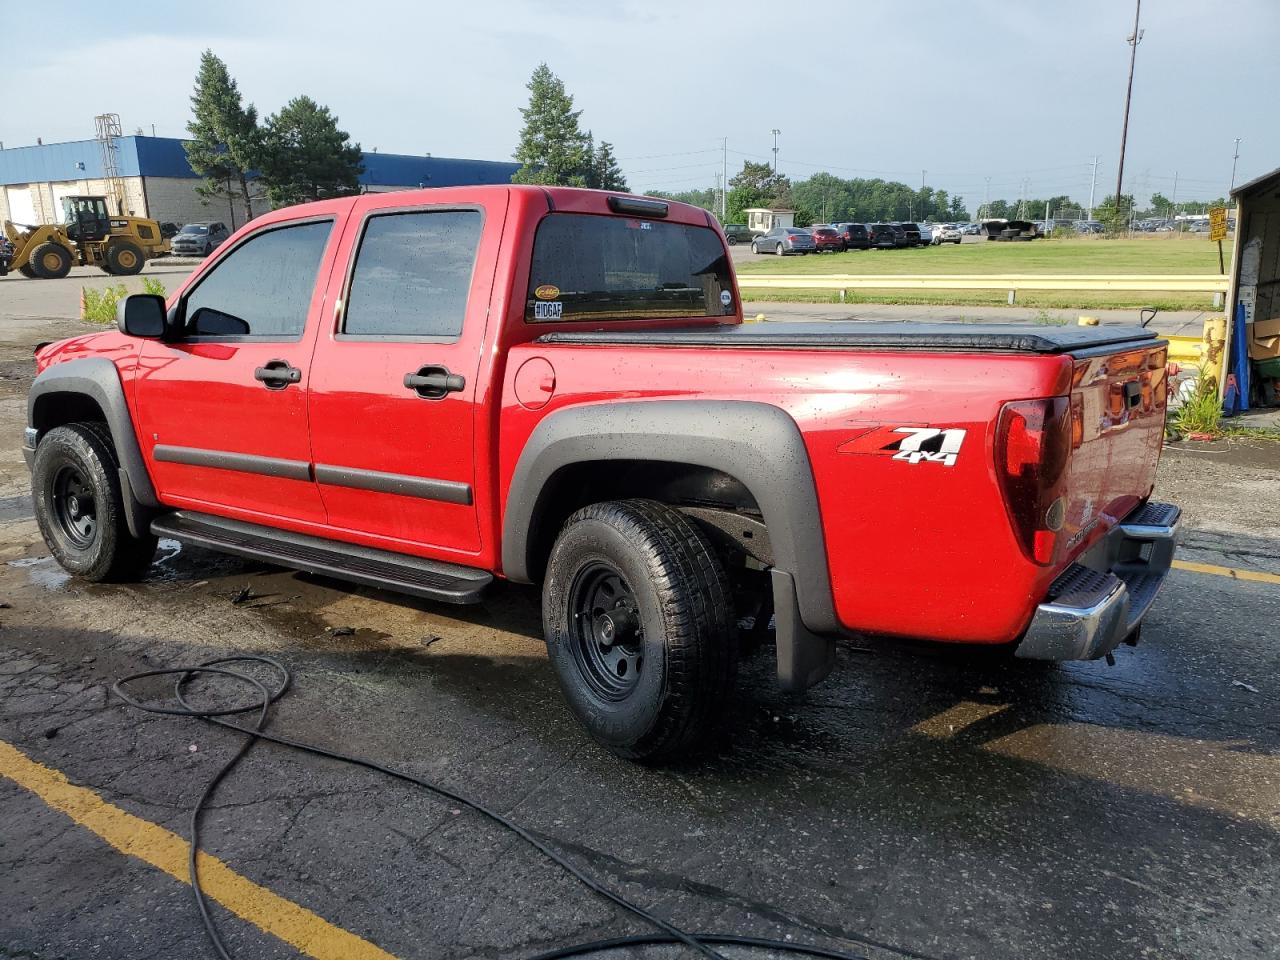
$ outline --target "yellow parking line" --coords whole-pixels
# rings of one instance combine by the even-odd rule
[[[181,881],[188,882],[188,842],[172,832],[114,806],[89,789],[71,784],[62,773],[32,760],[10,744],[0,740],[0,774],[28,790],[49,806],[91,831],[123,853],[143,861]],[[207,896],[240,917],[316,960],[396,960],[391,954],[244,877],[213,856],[200,853],[198,865],[202,886]]]
[[[1172,566],[1175,568],[1200,573],[1221,576],[1239,580],[1276,584],[1280,584],[1280,575],[1264,572],[1225,567],[1179,560],[1174,560]]]

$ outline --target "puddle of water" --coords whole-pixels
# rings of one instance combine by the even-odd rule
[[[158,552],[154,563],[159,564],[166,563],[172,560],[180,554],[182,550],[182,546],[180,542],[167,538],[161,538],[158,542]]]
[[[50,590],[59,589],[71,580],[71,575],[58,565],[52,557],[38,557],[36,558],[25,558],[9,561],[8,565],[16,568],[25,569],[31,584]]]

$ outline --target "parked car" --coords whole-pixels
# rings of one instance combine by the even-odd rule
[[[1150,502],[1164,430],[1166,342],[1142,327],[844,322],[745,324],[727,246],[702,209],[665,200],[555,187],[495,185],[365,194],[269,211],[244,226],[169,297],[135,293],[119,303],[117,328],[37,347],[23,443],[38,526],[56,562],[83,581],[129,581],[150,567],[160,537],[445,603],[478,603],[497,579],[538,584],[549,660],[573,714],[604,747],[630,759],[673,758],[711,742],[733,699],[741,621],[775,635],[777,675],[784,690],[804,690],[832,672],[838,636],[850,632],[964,644],[1010,645],[1019,656],[1049,660],[1098,659],[1138,633],[1173,559],[1178,508]],[[435,684],[471,682],[443,672]]]
[[[810,228],[810,232],[813,238],[816,252],[842,252],[845,248],[844,242],[839,231],[829,225],[815,228]]]
[[[951,243],[960,244],[962,241],[962,234],[960,228],[954,224],[940,224],[933,227],[932,243],[939,246],[943,243]]]
[[[1073,225],[1078,234],[1100,234],[1105,232],[1105,225],[1098,221],[1088,220],[1075,221]]]
[[[866,225],[855,223],[839,223],[834,226],[840,234],[846,250],[853,249],[865,250],[871,246],[869,239]]]
[[[171,239],[171,253],[176,256],[207,256],[216,250],[231,235],[223,222],[193,222],[183,226]]]
[[[807,254],[816,250],[816,245],[813,237],[807,230],[793,227],[776,227],[767,233],[752,240],[751,247],[753,253],[774,253],[780,256],[792,254]]]
[[[180,229],[178,224],[173,222],[166,221],[160,223],[160,232],[162,239],[170,239],[176,235]]]
[[[731,246],[741,243],[749,243],[756,236],[760,234],[756,231],[752,231],[749,227],[743,224],[726,224],[723,228],[727,243]]]
[[[929,241],[923,238],[921,229],[917,224],[908,222],[895,224],[903,232],[903,241],[902,246],[907,247],[913,247],[926,245]]]
[[[877,249],[892,249],[904,245],[901,241],[906,235],[891,223],[874,223],[866,225],[868,236],[869,247]]]

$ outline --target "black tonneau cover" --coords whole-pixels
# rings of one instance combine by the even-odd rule
[[[1050,354],[1077,353],[1123,345],[1153,345],[1158,335],[1139,326],[1054,326],[1019,324],[992,324],[855,321],[782,322],[674,328],[591,330],[556,332],[538,338],[537,343],[594,345],[607,344],[736,348],[857,349]]]

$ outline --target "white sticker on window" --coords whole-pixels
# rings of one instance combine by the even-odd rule
[[[559,302],[536,302],[534,305],[534,320],[557,320],[562,317],[563,309],[563,304]]]
[[[727,290],[722,290],[720,294],[720,300],[723,306],[728,307],[732,301],[732,294]]]

